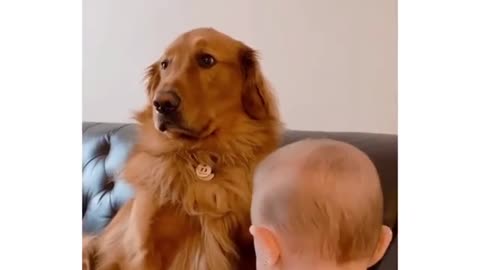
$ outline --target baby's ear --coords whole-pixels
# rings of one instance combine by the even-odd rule
[[[392,233],[391,229],[387,226],[383,225],[377,245],[377,246],[373,255],[370,261],[369,266],[370,267],[376,264],[384,255],[392,239]]]
[[[280,256],[280,248],[274,234],[268,229],[264,227],[257,227],[253,225],[248,228],[254,239],[255,250],[257,258],[257,261],[262,261],[264,265],[271,267],[278,263]]]

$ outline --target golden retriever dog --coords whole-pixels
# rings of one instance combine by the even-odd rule
[[[255,167],[267,155],[277,148],[282,127],[280,122],[276,103],[270,88],[260,68],[256,52],[245,44],[211,28],[198,28],[180,35],[165,51],[162,57],[148,68],[146,78],[148,102],[144,109],[136,114],[139,132],[138,140],[124,169],[123,176],[135,190],[134,198],[124,205],[101,234],[83,239],[83,269],[113,270],[188,269],[208,270],[247,269],[255,265],[252,239],[249,234],[252,178]]]

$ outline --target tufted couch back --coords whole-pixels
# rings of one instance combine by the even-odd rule
[[[136,135],[136,129],[134,124],[105,123],[99,123],[83,122],[83,155],[82,159],[83,177],[83,196],[82,201],[83,229],[84,233],[98,233],[107,225],[122,205],[133,195],[133,191],[119,175],[120,170],[126,161],[135,141]],[[284,136],[282,146],[306,138],[329,138],[350,143],[367,153],[376,166],[380,176],[385,200],[384,223],[392,228],[394,235],[391,246],[383,260],[371,269],[382,270],[397,270],[397,136],[384,134],[333,132],[299,131],[288,130]]]

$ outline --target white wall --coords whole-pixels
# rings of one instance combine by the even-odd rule
[[[247,43],[261,52],[264,71],[275,87],[279,99],[282,116],[288,127],[301,129],[397,133],[397,0],[244,0],[240,1],[208,0],[84,0],[84,44],[83,115],[84,121],[130,121],[131,112],[141,107],[146,100],[142,80],[145,67],[159,57],[163,49],[181,32],[201,26],[211,26]]]

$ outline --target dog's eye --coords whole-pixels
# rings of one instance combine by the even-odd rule
[[[198,64],[203,68],[210,68],[216,64],[216,61],[214,57],[208,54],[200,54],[198,58]]]
[[[160,63],[161,69],[165,70],[168,66],[169,65],[169,61],[168,60],[164,60]]]

